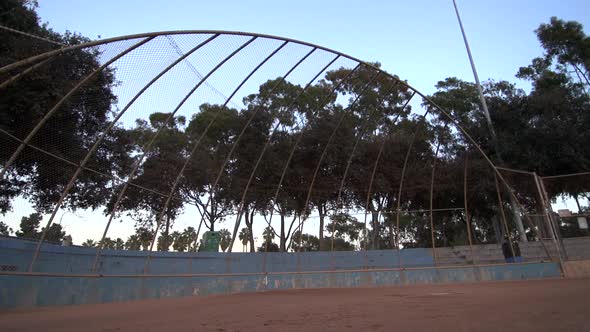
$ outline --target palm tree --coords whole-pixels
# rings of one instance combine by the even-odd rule
[[[270,243],[275,238],[275,234],[273,228],[269,226],[268,226],[264,229],[263,234],[263,238],[265,242],[266,243]]]
[[[238,236],[239,236],[239,239],[243,245],[243,252],[245,252],[246,251],[246,247],[250,238],[250,233],[248,228],[244,227],[245,228],[242,228]]]
[[[275,239],[275,233],[274,229],[270,226],[268,226],[264,229],[263,233],[263,237],[264,241],[263,246],[265,247],[265,251],[269,251],[270,246],[272,246],[273,242],[274,237]]]
[[[227,248],[228,248],[231,241],[231,234],[228,230],[224,228],[219,231],[220,237],[220,246],[223,252],[225,252]]]
[[[125,243],[121,238],[117,238],[115,241],[115,249],[120,250],[124,250],[125,247]]]
[[[97,244],[94,240],[90,239],[87,239],[83,244],[82,242],[82,246],[87,247],[96,247],[97,245]]]

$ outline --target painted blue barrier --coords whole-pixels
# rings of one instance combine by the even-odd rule
[[[357,287],[386,286],[416,284],[469,282],[499,280],[513,280],[547,278],[556,278],[560,276],[559,268],[556,263],[525,263],[505,265],[444,268],[422,268],[399,270],[368,270],[321,272],[231,275],[139,276],[74,276],[14,275],[5,274],[0,276],[0,307],[7,308],[114,302],[161,298],[277,290],[301,288]]]
[[[398,251],[390,250],[377,250],[373,251],[343,252],[258,253],[199,253],[153,252],[150,257],[149,274],[226,273],[292,272],[306,271],[347,270],[364,268],[375,269],[399,267]],[[96,253],[96,248],[88,248],[75,246],[67,247],[51,244],[43,244],[33,272],[90,274]],[[103,250],[97,272],[105,274],[134,274],[143,273],[147,253],[143,251]],[[0,265],[9,266],[15,271],[27,271],[36,243],[32,241],[13,238],[0,238]],[[403,267],[417,267],[434,266],[431,249],[419,248],[400,251]]]
[[[150,265],[150,274],[142,275],[146,252],[107,250],[100,269],[101,274],[88,275],[95,255],[95,249],[78,247],[62,247],[54,245],[44,245],[34,274],[25,273],[35,246],[34,242],[8,238],[0,238],[0,265],[4,271],[0,273],[0,308],[10,308],[75,304],[101,303],[172,297],[236,293],[301,288],[384,286],[411,284],[469,282],[499,280],[513,280],[561,277],[557,263],[534,263],[447,267],[433,267],[433,260],[429,249],[409,249],[401,251],[404,269],[399,268],[398,251],[389,250],[360,252],[265,253],[153,253]]]

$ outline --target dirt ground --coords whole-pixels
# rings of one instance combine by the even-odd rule
[[[0,311],[0,331],[9,331],[200,331],[404,331],[590,331],[589,309],[590,299],[590,280],[543,280],[535,281],[501,282],[453,285],[424,285],[378,288],[334,289],[314,289],[155,300],[122,303],[55,307],[36,309]]]

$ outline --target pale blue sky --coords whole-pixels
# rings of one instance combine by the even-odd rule
[[[432,93],[436,82],[449,76],[472,80],[472,75],[459,30],[451,0],[379,1],[305,1],[200,1],[178,0],[159,1],[123,0],[82,1],[76,0],[40,0],[39,13],[43,21],[48,21],[54,29],[61,32],[67,29],[80,32],[91,38],[115,36],[152,31],[193,29],[200,30],[212,29],[254,32],[293,38],[331,48],[368,61],[379,61],[387,71],[398,75],[423,92]],[[514,75],[519,67],[528,64],[532,58],[542,53],[534,32],[541,22],[548,22],[551,16],[577,21],[590,27],[590,2],[582,0],[497,0],[493,1],[457,0],[481,79],[505,79],[516,82]]]
[[[129,0],[82,1],[78,0],[39,0],[41,19],[59,33],[69,29],[94,39],[161,30],[224,30],[254,32],[291,38],[324,46],[367,61],[379,61],[388,72],[396,74],[424,93],[433,93],[436,82],[452,75],[469,81],[473,78],[451,0],[381,1],[312,1],[304,0],[287,2],[254,0],[249,1]],[[519,67],[529,64],[532,58],[541,55],[542,51],[533,31],[552,16],[568,20],[575,20],[590,28],[590,1],[575,0],[555,1],[511,0],[477,1],[457,0],[481,79],[504,79],[517,82],[514,76]],[[77,214],[60,212],[58,216],[68,233],[72,234],[77,245],[87,238],[99,239],[107,217],[98,212],[81,211]],[[27,202],[19,199],[15,204],[15,215],[7,220],[13,228],[18,228],[19,217],[31,212]],[[134,231],[132,222],[114,223],[110,236],[125,238]],[[196,211],[188,209],[184,217],[177,220],[175,229],[179,230],[189,225],[195,226]],[[234,221],[231,217],[222,227],[231,227]],[[520,82],[519,86],[527,88],[528,84]],[[312,219],[309,232],[314,228]]]

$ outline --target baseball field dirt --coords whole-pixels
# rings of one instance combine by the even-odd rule
[[[377,288],[309,289],[141,301],[133,302],[8,310],[0,311],[0,331],[167,331],[171,332],[190,331],[448,331],[590,331],[590,279],[573,280],[550,280],[434,285],[419,285]]]

